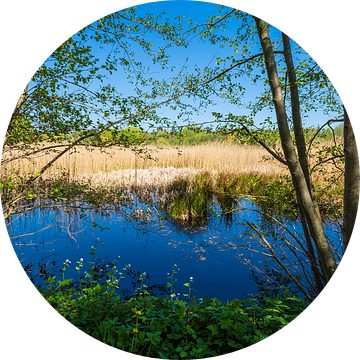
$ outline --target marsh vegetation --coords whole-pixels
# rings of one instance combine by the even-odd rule
[[[215,199],[225,213],[233,210],[231,205],[237,198],[245,196],[250,197],[260,206],[270,212],[283,211],[294,218],[297,214],[295,194],[287,167],[268,156],[268,152],[262,146],[242,144],[232,140],[209,142],[197,145],[185,145],[173,147],[169,145],[156,146],[157,138],[152,135],[152,144],[142,144],[141,151],[135,152],[127,148],[112,147],[102,150],[96,148],[76,147],[67,156],[63,156],[42,178],[33,189],[33,193],[45,192],[48,196],[54,183],[62,184],[63,197],[71,189],[77,189],[73,196],[79,200],[86,200],[86,193],[94,193],[98,190],[103,196],[103,200],[109,199],[109,204],[123,202],[127,199],[134,199],[134,195],[139,199],[157,202],[159,207],[164,208],[179,222],[191,224],[206,218],[210,202]],[[327,217],[340,218],[342,211],[343,179],[343,163],[334,164],[326,162],[314,170],[313,177],[321,210]],[[52,159],[52,152],[24,158],[18,153],[19,160],[6,163],[7,156],[13,160],[14,154],[3,155],[2,182],[6,182],[6,177],[16,173],[22,180],[34,176]],[[319,139],[316,147],[322,149],[332,145],[331,140]],[[341,136],[337,138],[338,146],[342,144]],[[185,135],[181,141],[190,143]],[[43,148],[51,147],[51,144],[44,144]],[[193,132],[188,132],[190,139]],[[112,197],[111,192],[118,195]]]
[[[25,270],[49,303],[76,326],[105,343],[133,353],[162,358],[197,358],[215,356],[248,346],[272,334],[294,318],[322,291],[333,275],[348,245],[356,215],[360,190],[358,155],[353,131],[345,108],[330,81],[314,60],[286,35],[257,18],[234,9],[202,4],[208,13],[196,12],[197,21],[178,16],[162,17],[166,12],[148,13],[132,8],[109,15],[81,30],[58,48],[37,71],[21,95],[9,124],[4,143],[0,177],[2,207],[10,237]],[[131,271],[129,263],[119,273],[112,256],[123,256],[137,266]],[[195,54],[201,47],[212,59],[205,63],[196,58],[188,59],[196,41]],[[184,268],[188,277],[176,279],[179,267],[168,262],[172,256]],[[304,121],[319,113],[322,125],[305,126]],[[201,279],[197,287],[206,299],[194,297],[196,278]],[[162,275],[172,266],[173,271],[165,283]],[[125,274],[129,276],[128,286],[120,287]],[[226,304],[214,298],[223,296]],[[181,282],[187,291],[181,294]],[[83,261],[88,250],[91,257]]]

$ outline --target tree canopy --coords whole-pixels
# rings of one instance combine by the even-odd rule
[[[196,123],[195,113],[203,110],[213,104],[226,101],[231,109],[237,109],[235,113],[223,114],[222,124],[235,122],[237,129],[239,122],[249,127],[255,126],[255,116],[265,110],[272,110],[270,91],[266,86],[254,86],[250,84],[267,84],[262,53],[251,16],[238,10],[221,7],[210,12],[208,18],[201,16],[202,24],[184,15],[169,19],[164,12],[153,14],[141,10],[132,8],[111,14],[84,28],[56,49],[34,75],[19,105],[16,109],[9,130],[15,129],[22,124],[23,131],[9,131],[5,144],[12,145],[19,142],[26,146],[37,141],[62,142],[70,132],[88,130],[92,137],[96,138],[96,133],[107,128],[115,129],[131,126],[145,127],[162,123],[170,125],[174,117],[160,117],[161,109],[167,105],[180,120]],[[342,105],[330,81],[316,63],[296,44],[292,43],[296,57],[295,69],[300,86],[300,97],[303,113],[321,109],[328,113],[342,115]],[[282,51],[276,51],[281,83],[285,90],[285,96],[290,92]],[[201,46],[209,52],[203,59],[193,59],[196,46]],[[256,126],[274,127],[274,121],[267,115]],[[255,97],[249,101],[246,92],[255,93]],[[278,48],[282,41],[278,37],[273,46]],[[276,28],[269,28],[276,36],[280,34]],[[23,126],[31,121],[31,126]]]

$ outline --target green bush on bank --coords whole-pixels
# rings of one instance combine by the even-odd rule
[[[117,295],[120,287],[120,282],[124,278],[113,263],[105,277],[99,277],[95,270],[93,257],[90,271],[86,272],[77,280],[67,279],[57,280],[55,276],[47,278],[46,287],[38,289],[48,302],[71,323],[89,335],[104,343],[125,351],[150,357],[172,359],[205,358],[229,353],[246,347],[256,343],[271,335],[285,326],[304,310],[308,304],[303,300],[289,295],[286,291],[274,298],[235,300],[225,303],[215,299],[206,298],[200,301],[191,296],[192,277],[189,283],[184,284],[187,293],[183,294],[186,301],[180,299],[180,294],[173,293],[175,266],[167,284],[171,294],[165,298],[153,296],[148,292],[141,275],[138,282],[138,287],[130,300],[124,301]],[[80,272],[83,260],[81,258],[76,268]],[[67,260],[64,264],[64,271],[69,264]],[[91,250],[94,257],[95,250]]]

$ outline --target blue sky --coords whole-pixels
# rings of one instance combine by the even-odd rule
[[[174,47],[168,52],[171,54],[170,65],[174,65],[179,69],[184,65],[185,61],[190,71],[196,66],[201,68],[207,65],[211,62],[214,64],[217,56],[223,57],[235,55],[234,48],[228,48],[220,49],[218,45],[213,45],[198,38],[194,38],[190,46],[186,49]],[[140,5],[137,9],[138,14],[144,14],[148,11],[156,16],[165,10],[164,18],[175,19],[176,16],[185,14],[186,18],[190,18],[197,23],[204,23],[210,15],[219,15],[216,11],[218,7],[216,4],[190,1],[161,1]],[[191,117],[189,121],[198,122],[205,122],[213,119],[211,115],[212,111],[224,114],[231,112],[237,115],[249,115],[249,110],[244,107],[240,107],[232,105],[220,98],[214,98],[216,105],[210,106],[206,109],[202,109],[198,114]],[[246,92],[242,98],[243,102],[254,101],[255,97],[263,91],[264,87],[261,82],[255,85],[247,77],[241,77],[241,85],[246,88]],[[121,84],[121,90],[125,95],[134,92],[131,84],[126,84],[126,78],[121,69],[108,80],[112,85]],[[309,114],[309,118],[305,122],[305,126],[317,126],[326,122],[330,116],[324,116],[321,111]],[[172,121],[177,121],[177,112],[172,112],[165,108],[158,109],[158,115],[167,117]],[[234,36],[239,24],[235,21],[231,21],[228,25],[225,32],[226,36]],[[275,121],[274,113],[264,110],[254,118],[257,125],[270,115]],[[172,76],[175,74],[165,70],[160,71],[159,67],[154,66],[152,71],[159,72],[156,76],[158,79]],[[272,27],[271,32],[272,40],[281,38],[281,32]],[[138,58],[146,65],[147,59],[135,45],[133,50],[137,51]],[[147,40],[162,41],[149,33]],[[258,44],[255,53],[261,52]],[[101,53],[94,49],[94,53],[98,56]],[[180,120],[180,125],[184,124],[184,120]]]

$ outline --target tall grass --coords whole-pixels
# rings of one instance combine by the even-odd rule
[[[114,148],[108,149],[107,153],[102,152],[98,149],[88,150],[83,147],[78,147],[70,154],[66,154],[55,163],[53,167],[44,174],[43,178],[51,179],[62,177],[66,172],[69,182],[88,182],[95,187],[106,187],[124,191],[129,190],[138,192],[142,197],[146,197],[150,194],[155,194],[163,196],[163,190],[175,181],[179,182],[184,179],[189,179],[199,172],[205,172],[219,183],[218,173],[224,177],[238,178],[244,175],[256,175],[276,178],[286,173],[285,167],[273,160],[265,161],[266,151],[260,147],[254,146],[241,146],[229,143],[209,143],[204,145],[185,146],[177,148],[170,147],[161,149],[154,147],[145,148],[152,157],[138,155],[128,149]],[[46,154],[40,157],[13,162],[1,169],[2,176],[11,170],[18,170],[20,176],[26,177],[30,174],[35,174],[53,158],[54,154]]]
[[[271,197],[285,184],[281,179],[288,177],[289,173],[286,167],[273,159],[268,160],[268,153],[262,147],[249,145],[243,146],[232,143],[218,143],[214,142],[200,145],[161,148],[150,146],[146,149],[151,158],[137,154],[128,149],[114,148],[108,149],[106,153],[98,149],[88,150],[83,147],[78,147],[58,160],[44,175],[45,179],[63,178],[65,173],[69,183],[76,182],[86,182],[95,188],[102,187],[128,192],[136,192],[140,197],[152,199],[155,195],[161,203],[168,203],[169,209],[176,213],[178,207],[183,208],[189,207],[189,200],[193,203],[194,207],[201,208],[203,200],[199,195],[198,199],[200,205],[196,206],[196,193],[204,192],[204,186],[196,186],[203,177],[207,178],[211,184],[211,193],[224,208],[229,206],[231,197],[241,194],[247,194]],[[46,154],[36,158],[12,162],[2,167],[1,172],[2,177],[14,170],[18,171],[20,176],[26,177],[30,174],[35,174],[53,158],[54,154]],[[332,183],[324,183],[325,175],[332,171],[331,164],[329,170],[314,176],[314,182],[319,190],[321,203],[334,203],[334,197],[339,205],[342,200],[342,180]],[[169,204],[170,198],[177,199],[178,204]],[[185,187],[186,193],[179,191]]]
[[[103,176],[121,170],[136,169],[165,168],[169,167],[178,168],[188,168],[208,170],[214,170],[225,172],[265,174],[271,176],[278,176],[286,173],[286,168],[275,160],[263,161],[268,154],[262,147],[252,146],[240,146],[235,144],[212,143],[200,145],[164,148],[147,147],[152,159],[138,155],[127,149],[115,148],[109,149],[107,153],[102,152],[97,149],[91,151],[79,146],[71,155],[67,154],[57,161],[48,176],[53,176],[56,172],[65,169],[69,172],[69,178],[74,179],[86,176]],[[53,154],[46,155],[28,160],[16,161],[2,168],[2,173],[12,169],[18,170],[21,176],[30,173],[35,173],[52,159]]]

